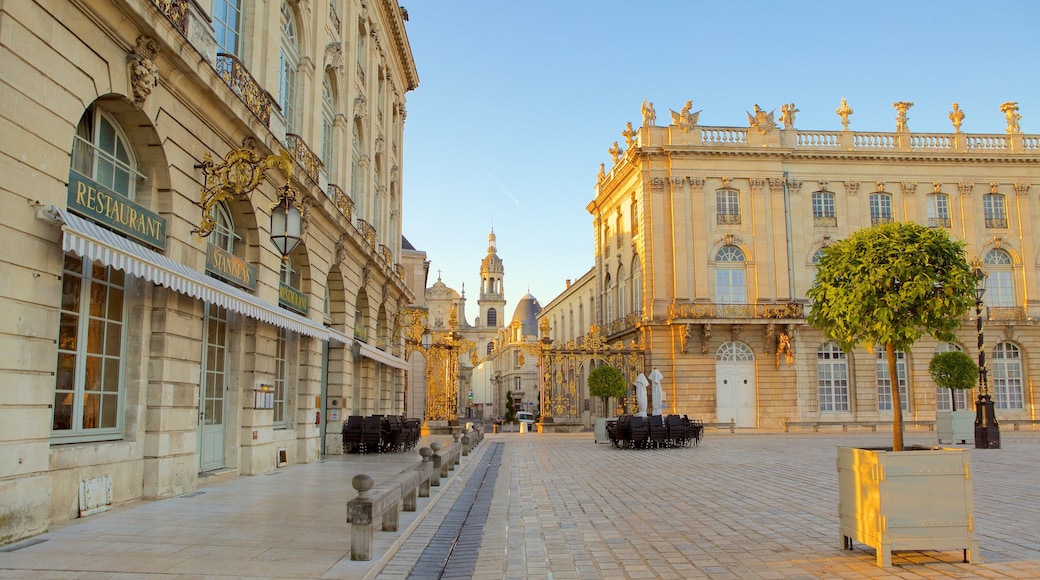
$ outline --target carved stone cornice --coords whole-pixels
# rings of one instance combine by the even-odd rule
[[[692,176],[688,176],[687,178],[690,184],[692,190],[697,193],[702,193],[704,188],[705,182],[705,178],[701,177]]]
[[[1028,193],[1032,184],[1027,183],[1017,182],[1013,184],[1015,192],[1019,195],[1024,195]]]
[[[761,193],[763,189],[767,182],[767,179],[763,178],[753,177],[748,179],[748,180],[752,194],[757,194]]]
[[[975,186],[975,182],[958,182],[957,184],[958,190],[961,195],[968,195],[972,194]]]

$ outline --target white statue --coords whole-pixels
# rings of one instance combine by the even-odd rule
[[[662,373],[655,367],[650,373],[649,378],[652,384],[653,392],[653,398],[654,406],[652,414],[658,416],[662,415],[664,405],[663,400],[663,391],[661,381],[663,377]]]
[[[647,403],[647,388],[649,383],[646,377],[643,373],[639,373],[634,383],[636,394],[638,409],[636,416],[641,417],[646,417]]]

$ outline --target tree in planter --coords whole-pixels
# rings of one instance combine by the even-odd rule
[[[848,238],[826,247],[818,264],[816,279],[807,294],[813,306],[806,322],[821,330],[847,353],[859,344],[872,351],[876,345],[885,348],[892,387],[893,427],[893,451],[903,451],[903,424],[895,351],[906,351],[926,332],[943,341],[954,341],[954,332],[961,326],[961,317],[974,303],[975,278],[965,257],[964,243],[950,239],[945,229],[932,229],[913,223],[891,223],[861,229]]]
[[[589,388],[590,395],[604,398],[605,408],[609,410],[609,398],[614,397],[623,397],[626,395],[627,387],[625,380],[621,372],[614,368],[609,366],[600,366],[591,371],[587,380]]]
[[[950,351],[935,355],[929,364],[929,371],[936,385],[941,388],[948,388],[951,392],[951,411],[956,411],[954,389],[971,389],[978,380],[978,366],[968,355],[960,351]]]
[[[510,396],[506,396],[506,410],[504,418],[504,423],[514,423],[516,420],[516,410],[513,398]]]

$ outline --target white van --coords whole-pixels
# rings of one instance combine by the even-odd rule
[[[535,421],[534,415],[529,412],[521,411],[516,413],[516,418],[518,422],[527,424],[527,430],[529,431],[533,428]]]

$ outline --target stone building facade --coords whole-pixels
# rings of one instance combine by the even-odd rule
[[[398,310],[413,301],[402,265],[401,172],[406,93],[417,87],[418,77],[405,29],[406,14],[395,1],[100,0],[95,2],[28,0],[0,5],[0,111],[4,124],[1,195],[6,206],[0,237],[7,282],[0,289],[2,357],[0,399],[0,544],[38,533],[51,524],[141,498],[163,498],[194,490],[202,477],[262,473],[341,450],[338,432],[346,414],[401,413],[405,399],[403,346],[394,324]],[[291,192],[302,215],[302,240],[285,258],[273,245],[272,207]]]
[[[1016,103],[1001,105],[1008,125],[986,134],[961,133],[962,110],[953,105],[951,133],[929,134],[911,132],[907,112],[913,103],[897,102],[895,132],[850,130],[851,107],[843,101],[836,111],[844,128],[834,132],[796,129],[794,105],[784,105],[780,119],[756,106],[748,115],[749,127],[701,127],[690,103],[660,127],[652,104],[644,104],[642,127],[624,131],[624,142],[611,146],[612,168],[602,166],[588,210],[594,218],[594,296],[586,301],[609,341],[646,340],[646,366],[662,370],[668,411],[743,428],[782,428],[787,421],[890,421],[893,382],[902,389],[906,420],[933,421],[937,410],[950,409],[950,394],[936,389],[926,369],[935,352],[958,348],[978,360],[975,311],[967,313],[956,343],[942,344],[927,337],[899,357],[899,378],[892,381],[878,353],[859,349],[846,354],[805,323],[815,263],[824,247],[858,229],[890,221],[911,221],[947,230],[953,238],[966,242],[967,258],[980,260],[989,277],[983,310],[990,388],[996,400],[998,420],[1034,419],[1038,410],[1036,376],[1040,376],[1040,302],[1037,297],[1040,253],[1035,232],[1040,230],[1040,136],[1021,134]],[[956,406],[972,408],[973,392]]]

